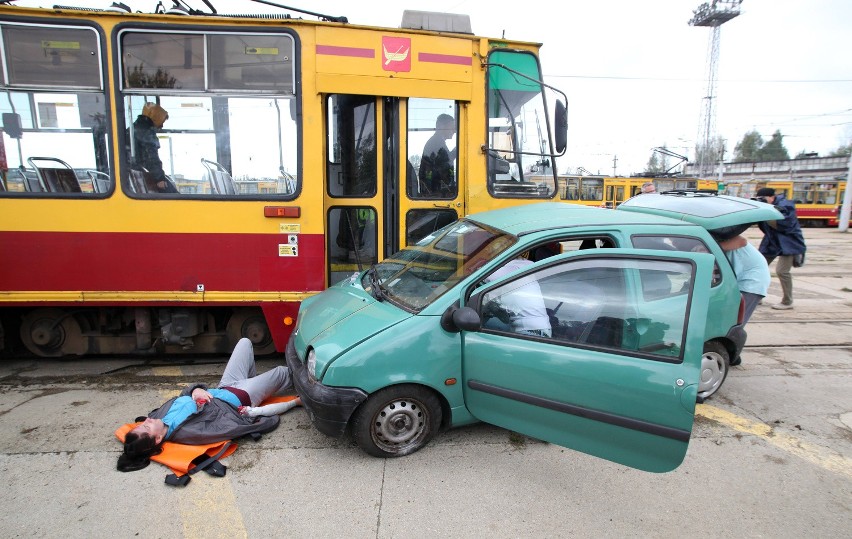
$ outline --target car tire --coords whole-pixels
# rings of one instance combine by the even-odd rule
[[[730,356],[728,351],[720,342],[710,341],[705,344],[701,360],[700,378],[697,395],[699,402],[704,400],[715,394],[722,385],[728,374],[730,363]]]
[[[424,387],[415,385],[399,385],[385,388],[371,395],[354,413],[352,425],[352,434],[355,441],[361,449],[372,456],[386,458],[408,455],[424,447],[440,429],[442,418],[440,401],[434,392]]]

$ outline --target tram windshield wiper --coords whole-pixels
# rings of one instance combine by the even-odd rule
[[[374,263],[367,272],[370,282],[370,294],[379,301],[386,300],[387,296],[381,285],[381,281]]]

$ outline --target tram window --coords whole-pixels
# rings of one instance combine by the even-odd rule
[[[210,89],[247,90],[258,92],[273,92],[279,94],[294,94],[294,86],[293,39],[284,35],[245,34],[241,35],[210,35],[209,71]]]
[[[333,284],[352,274],[373,264],[377,263],[377,237],[376,218],[377,214],[374,208],[363,206],[331,208],[328,213],[327,233],[328,243],[327,247],[329,268],[329,285]]]
[[[664,180],[656,179],[654,181],[656,188],[657,192],[663,192],[675,189],[675,182],[672,180]],[[693,182],[688,182],[693,184],[694,188],[696,184]],[[677,185],[679,185],[683,182],[677,182]],[[681,187],[677,187],[677,189],[681,189]],[[683,188],[689,188],[688,186]]]
[[[459,169],[457,151],[458,131],[458,105],[451,100],[412,98],[408,102],[408,148],[407,155],[412,170],[406,175],[406,188],[409,197],[415,199],[456,199],[458,192],[458,181],[456,174]]]
[[[297,126],[290,113],[292,98],[266,96],[254,97],[223,97],[204,95],[127,95],[125,99],[125,122],[128,127],[128,188],[138,196],[154,196],[171,193],[198,196],[242,196],[295,195],[297,167]],[[140,138],[129,130],[144,129],[148,122],[143,119],[146,103],[158,103],[169,117],[156,133],[160,165],[152,164],[145,148],[138,147]],[[160,168],[175,189],[162,188],[162,177],[151,170]]]
[[[4,60],[9,85],[34,87],[101,89],[101,60],[98,34],[91,28],[64,28],[50,26],[20,25],[5,23],[0,26],[2,33],[5,56]]]
[[[819,184],[817,196],[818,196],[819,203],[828,204],[836,204],[837,202],[836,193],[837,195],[837,184]]]
[[[109,115],[103,93],[100,36],[94,29],[85,27],[74,28],[6,22],[0,24],[3,91],[0,91],[0,110],[3,120],[1,147],[5,149],[7,167],[5,196],[28,194],[55,196],[79,196],[106,195],[111,189],[108,124]]]
[[[158,32],[145,33],[137,32],[127,32],[122,35],[122,64],[125,88],[143,89],[148,88],[190,90],[204,91],[205,66],[204,61],[204,36],[200,34],[186,34]]]
[[[440,209],[436,210],[424,209],[409,210],[406,215],[406,246],[416,245],[421,239],[451,223],[455,222],[458,218],[457,213],[453,210]]]
[[[562,200],[576,201],[580,199],[580,179],[577,177],[560,177],[559,179],[560,185],[560,195]]]
[[[489,53],[488,82],[488,177],[489,190],[494,196],[512,198],[551,198],[555,193],[556,187],[553,174],[554,163],[549,155],[551,146],[546,120],[549,116],[544,101],[544,86],[534,81],[542,79],[538,60],[534,55],[515,51],[496,50]]]
[[[226,90],[283,95],[293,95],[295,86],[294,43],[291,36],[284,34],[266,34],[262,33],[240,34],[141,32],[129,31],[122,34],[122,56],[124,89],[177,89],[185,91]]]
[[[327,158],[327,172],[329,195],[336,197],[370,197],[375,195],[377,188],[376,106],[374,97],[367,96],[334,94],[327,98],[328,133],[327,150],[329,154]]]
[[[813,184],[795,184],[793,188],[793,198],[795,203],[813,203]]]
[[[586,201],[603,201],[603,179],[589,179],[583,178],[581,180],[580,195],[580,199]]]
[[[127,190],[135,196],[146,197],[164,194],[201,196],[266,198],[270,196],[295,197],[298,191],[299,160],[296,115],[293,37],[286,33],[223,34],[198,32],[173,33],[149,31],[125,30],[120,34],[128,171],[125,180]],[[168,115],[164,124],[152,126],[146,114],[155,105],[161,108],[160,116]]]
[[[54,196],[76,195],[89,196],[108,193],[111,189],[105,98],[99,93],[19,92],[0,92],[0,108],[4,124],[12,123],[18,130],[3,129],[2,145],[6,150],[7,168],[16,170],[7,177],[9,194],[18,193],[49,193]]]

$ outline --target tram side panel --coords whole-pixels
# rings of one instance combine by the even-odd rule
[[[299,167],[294,90],[295,34],[279,30],[233,35],[233,28],[151,25],[136,29],[126,21],[122,31],[80,17],[70,20],[51,14],[43,18],[3,19],[0,28],[4,40],[5,90],[3,148],[8,149],[0,205],[0,252],[5,260],[0,266],[4,342],[18,341],[40,357],[94,353],[225,352],[243,335],[252,339],[259,354],[284,349],[300,300],[324,287],[324,245],[321,221],[300,213],[301,204],[309,206],[310,192],[297,199]],[[136,129],[152,102],[168,117],[153,137],[168,182],[152,177],[153,167],[142,162]],[[227,66],[246,61],[265,56],[283,56],[275,77],[234,77]],[[200,50],[211,47],[198,65],[176,65],[168,72],[146,71],[145,65],[169,66],[168,57],[183,46]],[[110,42],[121,52],[112,57],[151,60],[136,66],[104,63]],[[226,66],[224,78],[202,76],[214,61]],[[110,95],[111,80],[119,93]]]

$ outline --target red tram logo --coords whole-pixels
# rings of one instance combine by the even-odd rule
[[[384,70],[398,72],[411,72],[411,39],[407,38],[382,36],[382,66]]]

